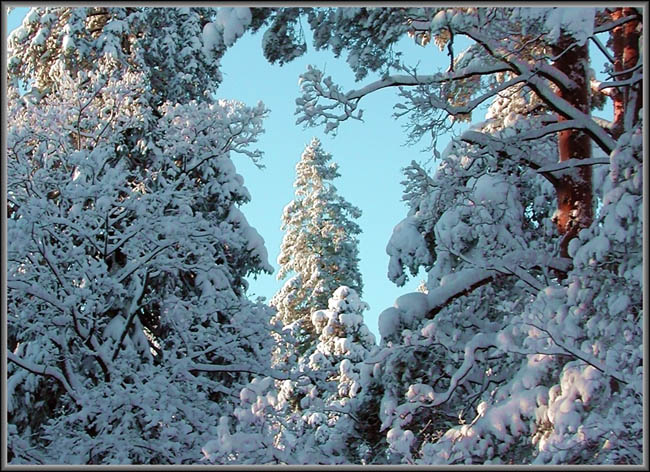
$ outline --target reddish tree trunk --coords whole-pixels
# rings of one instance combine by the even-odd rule
[[[556,224],[559,232],[563,237],[561,244],[561,256],[568,257],[568,243],[581,229],[590,225],[593,219],[592,184],[592,172],[590,166],[581,166],[558,177],[558,182],[555,187],[557,198]],[[577,109],[586,114],[590,114],[590,92],[587,73],[589,64],[588,48],[586,44],[582,46],[576,46],[573,37],[563,36],[555,47],[553,52],[557,59],[553,65],[573,80],[577,86],[569,90],[559,89],[557,94]],[[559,133],[558,140],[558,153],[560,162],[566,161],[570,159],[586,159],[591,157],[591,141],[588,135],[580,130],[567,130]],[[558,115],[559,121],[565,121],[566,117]]]
[[[613,29],[611,33],[609,44],[613,51],[614,62],[613,67],[615,75],[613,79],[617,81],[623,81],[628,79],[632,76],[632,72],[626,72],[636,65],[639,59],[639,41],[640,37],[639,20],[635,19]],[[614,110],[614,124],[611,132],[616,139],[624,132],[624,121],[627,108],[631,103],[631,93],[638,93],[637,97],[633,104],[634,108],[632,115],[636,121],[642,104],[641,87],[625,87],[614,90],[611,95],[613,100]],[[610,13],[610,18],[614,21],[627,17],[637,16],[635,8],[627,7],[623,8],[617,8]]]
[[[614,53],[614,62],[613,67],[614,73],[619,73],[624,70],[623,63],[623,53],[625,41],[623,27],[617,27],[612,32],[610,38],[609,45],[612,49]],[[624,113],[624,97],[622,92],[615,88],[610,95],[613,101],[614,117],[612,130],[612,134],[616,139],[622,134]],[[611,19],[615,21],[619,19],[623,16],[623,8],[618,8],[610,14]]]
[[[562,257],[568,257],[568,245],[581,229],[591,225],[593,218],[592,175],[591,166],[582,166],[558,177],[558,182],[555,187],[558,203],[556,222],[559,233],[563,236],[560,247]],[[557,59],[553,65],[573,80],[577,86],[569,90],[558,89],[557,95],[585,114],[590,114],[590,89],[588,82],[588,72],[589,59],[587,45],[577,46],[569,35],[563,35],[552,50]],[[639,62],[640,19],[635,8],[626,7],[613,9],[610,13],[610,18],[614,21],[628,17],[636,17],[612,30],[609,44],[614,54],[614,81],[624,81],[630,79],[634,73],[628,71]],[[612,93],[614,108],[614,121],[612,133],[615,139],[639,120],[639,112],[642,105],[642,89],[640,84],[621,86]],[[586,159],[591,157],[591,140],[585,133],[579,130],[569,130],[558,133],[558,153],[560,162],[570,159]],[[566,117],[559,115],[559,120],[564,121]]]

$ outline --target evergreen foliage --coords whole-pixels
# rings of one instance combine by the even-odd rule
[[[410,210],[388,241],[389,277],[400,286],[422,266],[429,274],[425,289],[401,297],[380,315],[381,353],[372,356],[382,393],[379,434],[389,445],[375,460],[411,464],[530,463],[640,464],[642,460],[641,423],[642,291],[640,238],[632,242],[627,236],[640,233],[643,223],[640,207],[643,164],[641,141],[642,9],[632,7],[558,8],[515,7],[511,8],[314,8],[302,12],[314,30],[314,46],[343,54],[359,81],[374,71],[382,76],[348,92],[312,65],[299,79],[303,95],[297,99],[297,122],[334,132],[348,119],[362,119],[362,98],[380,89],[396,87],[402,100],[395,105],[395,117],[407,120],[409,143],[430,135],[436,164],[432,170],[415,163],[406,169],[405,195]],[[398,41],[406,34],[424,48],[438,48],[449,56],[449,68],[429,75],[400,60]],[[490,105],[485,121],[475,123],[440,153],[435,138],[461,122],[469,122],[484,102]],[[588,41],[593,42],[607,56],[607,82],[598,82],[589,68]],[[610,122],[594,115],[610,98],[615,117]],[[463,35],[471,44],[458,51],[455,39]],[[604,417],[607,431],[596,425]],[[631,413],[614,420],[625,409]]]
[[[219,435],[205,445],[203,452],[210,462],[222,464],[332,464],[365,463],[374,455],[365,433],[371,432],[378,413],[371,408],[378,400],[373,386],[372,367],[363,362],[376,348],[374,336],[363,322],[363,312],[367,307],[355,290],[341,285],[328,301],[328,308],[314,311],[311,317],[318,338],[312,352],[297,354],[291,343],[295,340],[290,329],[282,338],[285,347],[292,356],[290,362],[278,363],[274,375],[256,377],[240,391],[240,402],[232,415],[221,416],[219,423]]]
[[[358,268],[358,244],[357,235],[362,231],[353,220],[361,216],[361,211],[339,195],[332,181],[340,175],[337,164],[331,162],[332,156],[324,151],[319,140],[314,138],[306,147],[296,168],[295,197],[284,209],[282,217],[282,229],[286,231],[278,258],[279,266],[278,279],[289,278],[270,302],[277,311],[276,319],[286,325],[297,322],[312,340],[315,333],[310,314],[320,307],[327,306],[328,299],[338,286],[345,285],[360,293],[362,289],[361,275]]]

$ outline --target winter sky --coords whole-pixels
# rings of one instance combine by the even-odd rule
[[[341,177],[333,182],[341,195],[364,212],[358,222],[363,232],[360,236],[360,269],[364,282],[363,298],[371,307],[364,315],[369,329],[379,338],[377,323],[379,312],[393,305],[395,299],[406,292],[414,291],[424,275],[411,279],[406,287],[396,287],[387,277],[388,257],[385,250],[394,226],[407,215],[407,207],[401,200],[403,175],[400,170],[414,160],[421,161],[430,159],[431,152],[420,152],[429,142],[410,147],[405,146],[406,136],[399,122],[392,117],[392,107],[397,97],[394,90],[384,90],[363,99],[364,122],[350,121],[341,125],[336,136],[326,135],[322,128],[303,129],[301,125],[295,125],[295,100],[299,95],[298,76],[305,71],[308,64],[317,66],[333,77],[346,90],[355,87],[354,77],[343,58],[336,59],[332,53],[309,49],[305,55],[282,67],[268,64],[263,57],[260,45],[262,34],[246,34],[228,51],[222,60],[224,80],[219,90],[224,98],[235,98],[251,104],[261,99],[271,111],[259,144],[265,152],[265,169],[259,170],[248,161],[234,161],[252,196],[252,201],[242,209],[251,223],[265,239],[271,265],[275,265],[283,234],[280,229],[282,209],[294,196],[295,167],[305,147],[314,136],[320,139],[324,148],[340,166]],[[272,273],[251,281],[250,291],[269,298],[283,285]],[[412,43],[405,48],[413,51],[413,57],[432,54]]]

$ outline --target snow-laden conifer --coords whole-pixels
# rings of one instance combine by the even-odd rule
[[[255,378],[239,392],[240,401],[232,415],[220,417],[218,432],[203,448],[206,459],[213,463],[244,464],[284,463],[289,464],[336,464],[382,462],[382,450],[373,447],[373,431],[378,428],[378,405],[380,397],[372,366],[364,362],[376,349],[375,338],[363,321],[363,312],[368,308],[354,289],[342,285],[335,290],[328,302],[328,307],[313,311],[311,318],[317,337],[313,351],[297,356],[296,361],[277,367],[283,371]],[[288,333],[284,340],[290,342],[292,334]]]
[[[345,285],[361,293],[362,287],[361,275],[358,268],[358,242],[357,237],[361,230],[354,220],[361,216],[360,210],[340,196],[332,181],[340,175],[337,164],[331,162],[332,156],[324,150],[320,141],[314,138],[306,147],[296,167],[295,197],[284,209],[282,217],[282,229],[286,231],[278,258],[279,268],[278,279],[289,278],[270,302],[278,312],[275,318],[285,325],[297,322],[304,331],[314,334],[311,313],[320,307],[327,306],[327,301],[337,287]]]

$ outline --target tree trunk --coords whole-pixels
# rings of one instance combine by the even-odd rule
[[[580,230],[590,225],[593,219],[592,184],[592,170],[590,166],[582,166],[573,170],[568,170],[558,177],[558,181],[555,187],[558,204],[555,220],[559,233],[563,236],[560,247],[562,257],[568,257],[568,242],[577,235]],[[569,90],[558,89],[557,95],[585,114],[590,114],[590,99],[588,81],[589,54],[587,44],[579,47],[571,36],[566,35],[561,37],[555,46],[553,52],[557,59],[553,65],[576,83],[576,87]],[[591,141],[588,135],[580,130],[568,130],[559,132],[558,141],[559,162],[571,159],[587,159],[591,157]],[[558,115],[559,121],[565,121],[566,117]]]
[[[636,65],[639,59],[639,41],[640,37],[639,20],[632,20],[612,30],[609,43],[614,53],[614,81],[623,81],[631,78],[632,74],[629,70]],[[642,103],[642,90],[641,86],[614,89],[612,96],[614,107],[614,124],[612,130],[613,137],[618,138],[625,131],[625,114],[630,111],[633,122],[637,121]],[[636,9],[628,7],[614,9],[609,15],[614,22],[624,17],[637,16]],[[633,110],[628,110],[628,106],[632,106]],[[629,127],[634,123],[628,123]],[[636,93],[636,97],[631,96]]]

